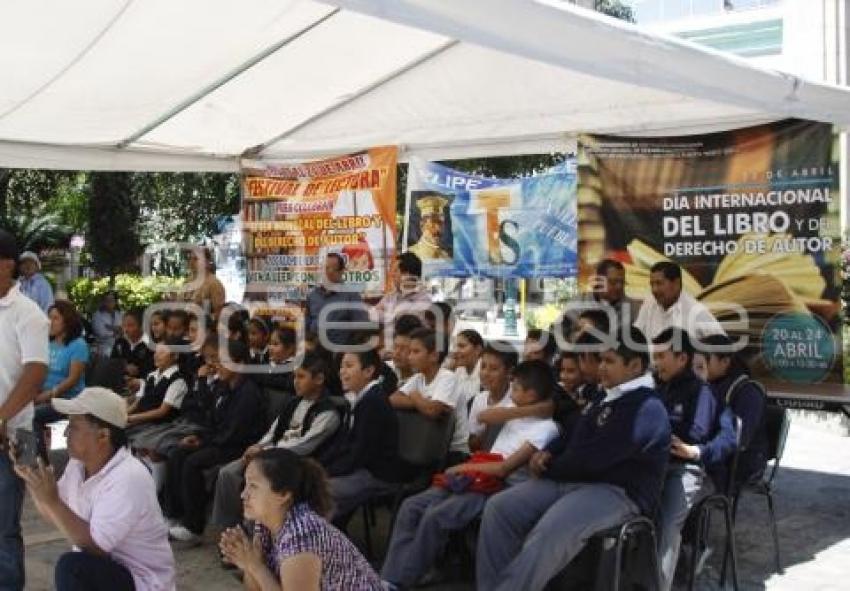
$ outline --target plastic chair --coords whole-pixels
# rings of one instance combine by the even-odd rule
[[[725,587],[727,560],[731,560],[732,582],[734,591],[738,591],[739,587],[737,568],[737,553],[735,544],[734,527],[733,491],[739,456],[741,452],[740,444],[742,431],[742,423],[739,417],[735,417],[736,449],[729,461],[727,486],[725,491],[712,494],[701,500],[692,509],[690,514],[695,515],[696,529],[694,537],[694,547],[689,567],[688,582],[688,590],[692,591],[694,588],[699,560],[700,550],[705,544],[710,527],[710,515],[712,510],[718,510],[723,513],[726,537],[720,581],[721,587]]]
[[[746,490],[766,497],[774,546],[774,554],[776,569],[780,575],[784,572],[781,563],[778,531],[775,512],[773,494],[774,480],[779,469],[790,427],[790,414],[786,408],[768,404],[765,408],[765,420],[768,439],[768,462],[773,460],[773,465],[756,479],[742,484],[735,492],[732,509],[732,520],[736,520],[739,501],[741,494]]]

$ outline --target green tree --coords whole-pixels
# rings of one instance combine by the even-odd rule
[[[63,171],[32,169],[0,169],[0,218],[4,217],[10,212],[36,208],[57,194],[60,186],[69,179],[75,177],[78,173],[71,171]]]
[[[633,9],[629,6],[624,4],[619,0],[596,0],[595,5],[595,9],[600,12],[612,17],[634,23],[635,21]]]
[[[63,223],[60,216],[41,205],[34,209],[12,212],[7,212],[0,217],[0,226],[15,236],[20,250],[37,252],[45,248],[66,246],[74,230]]]
[[[142,251],[139,236],[139,204],[132,190],[131,174],[122,172],[96,172],[89,175],[89,229],[87,242],[92,255],[94,268],[99,272],[113,278],[117,272],[134,269],[137,258]]]
[[[145,243],[180,242],[191,242],[214,233],[216,220],[223,216],[237,214],[240,206],[240,185],[239,176],[234,174],[192,173],[138,173],[133,175],[132,186],[142,212],[141,235]]]

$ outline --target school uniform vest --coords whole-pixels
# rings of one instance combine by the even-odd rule
[[[180,371],[176,371],[169,377],[162,377],[157,383],[155,374],[153,373],[147,377],[145,382],[144,393],[135,410],[136,413],[144,412],[156,409],[160,407],[170,386],[178,380],[185,380]]]
[[[323,412],[336,411],[336,407],[330,399],[327,394],[324,394],[312,404],[305,415],[301,428],[300,435],[303,436],[309,431],[315,418]],[[298,405],[303,400],[299,397],[295,397],[286,404],[280,414],[273,435],[273,442],[275,443],[280,440],[286,430],[289,429],[292,418]],[[333,438],[329,436],[312,454],[317,456],[322,450]]]

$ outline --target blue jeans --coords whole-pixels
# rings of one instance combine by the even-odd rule
[[[98,556],[84,552],[69,552],[61,555],[55,567],[54,578],[56,591],[135,591],[134,581],[128,569],[106,556]]]
[[[21,531],[21,519],[24,490],[24,484],[13,471],[11,463],[7,456],[5,451],[0,451],[0,591],[19,591],[23,589],[25,581],[24,558],[24,549]]]

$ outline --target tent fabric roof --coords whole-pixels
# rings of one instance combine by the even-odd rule
[[[664,37],[557,0],[337,0],[327,3],[306,0],[88,0],[84,3],[32,0],[0,4],[0,69],[7,72],[0,90],[0,166],[89,169],[237,171],[241,158],[273,160],[309,159],[380,145],[401,145],[404,155],[443,159],[571,149],[577,132],[652,134],[685,134],[732,127],[792,116],[850,125],[850,91],[757,68],[741,60],[673,38]]]

